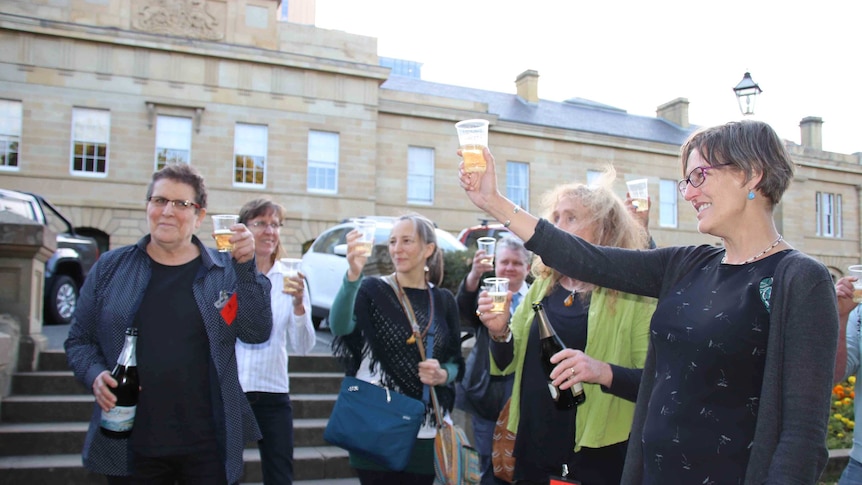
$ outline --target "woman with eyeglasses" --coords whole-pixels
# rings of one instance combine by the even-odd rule
[[[692,133],[681,149],[681,166],[685,178],[678,184],[683,197],[695,210],[700,232],[723,238],[724,248],[710,246],[670,247],[641,251],[595,246],[531,215],[498,193],[493,156],[486,150],[488,168],[485,174],[460,172],[460,183],[473,203],[502,222],[550,266],[571,277],[607,288],[658,298],[622,481],[626,484],[690,483],[703,484],[813,484],[822,472],[828,456],[825,443],[838,330],[837,297],[826,266],[792,248],[778,232],[772,214],[793,177],[793,164],[782,142],[768,124],[742,120]],[[578,381],[578,369],[561,353],[552,359],[557,365],[550,376],[563,389]]]
[[[84,445],[83,464],[89,471],[106,475],[109,484],[146,483],[233,484],[242,477],[244,444],[260,437],[253,413],[239,383],[234,341],[258,343],[268,340],[273,323],[268,296],[270,282],[255,269],[255,239],[243,223],[231,226],[233,250],[227,254],[205,246],[194,234],[206,216],[207,193],[203,178],[188,164],[170,164],[153,175],[146,194],[146,214],[150,232],[136,244],[108,251],[100,257],[85,282],[65,345],[68,362],[78,380],[93,391],[95,403]],[[102,415],[113,410],[118,400],[111,390],[118,382],[110,376],[124,343],[124,333],[130,326],[138,329],[136,358],[140,389],[131,435],[125,438],[109,437],[99,431]]]
[[[240,382],[254,413],[263,436],[258,442],[264,484],[289,484],[293,483],[293,465],[294,435],[292,406],[289,393],[288,356],[288,342],[292,353],[304,356],[315,346],[316,336],[310,314],[311,308],[302,273],[291,276],[285,286],[286,266],[278,259],[286,254],[280,243],[280,231],[287,212],[283,206],[265,198],[257,198],[244,204],[239,213],[239,222],[245,224],[254,235],[257,270],[268,278],[271,284],[270,297],[272,308],[273,326],[269,341],[252,344],[239,341],[235,344]]]

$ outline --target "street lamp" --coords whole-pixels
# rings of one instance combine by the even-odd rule
[[[754,82],[749,72],[746,71],[742,79],[733,89],[737,97],[739,107],[743,115],[752,115],[754,112],[756,98],[762,91],[758,84]]]

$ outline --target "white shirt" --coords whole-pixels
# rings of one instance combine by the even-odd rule
[[[293,296],[283,292],[283,274],[284,268],[281,262],[277,260],[266,276],[271,282],[271,298],[273,321],[272,332],[268,341],[257,344],[251,344],[237,340],[236,345],[236,354],[240,384],[244,392],[289,393],[288,359],[287,342],[289,338],[292,351],[300,355],[307,354],[316,344],[316,336],[310,316],[311,307],[307,291],[303,291],[303,304],[305,308],[305,314],[300,316],[293,313]]]

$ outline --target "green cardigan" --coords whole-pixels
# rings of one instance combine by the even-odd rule
[[[595,359],[628,368],[642,368],[646,357],[649,335],[649,325],[656,303],[655,299],[618,292],[612,309],[608,307],[612,296],[609,290],[600,288],[593,291],[589,308],[587,338],[585,353]],[[600,385],[583,383],[587,399],[578,409],[576,421],[575,452],[582,447],[598,448],[626,441],[630,433],[635,404],[631,402],[602,391]],[[509,413],[508,430],[517,433],[520,417],[521,377],[529,332],[534,318],[534,312],[531,304],[523,304],[518,306],[511,322],[514,346],[514,357],[511,363],[501,370],[492,359],[492,374],[500,373],[504,375],[515,373],[515,377]],[[525,298],[525,302],[542,300],[551,279],[539,279],[532,285]]]

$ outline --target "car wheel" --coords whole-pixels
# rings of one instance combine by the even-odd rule
[[[71,318],[77,306],[78,294],[78,286],[74,279],[68,276],[60,275],[54,281],[46,296],[45,315],[47,323],[58,324],[67,324],[71,322]]]

